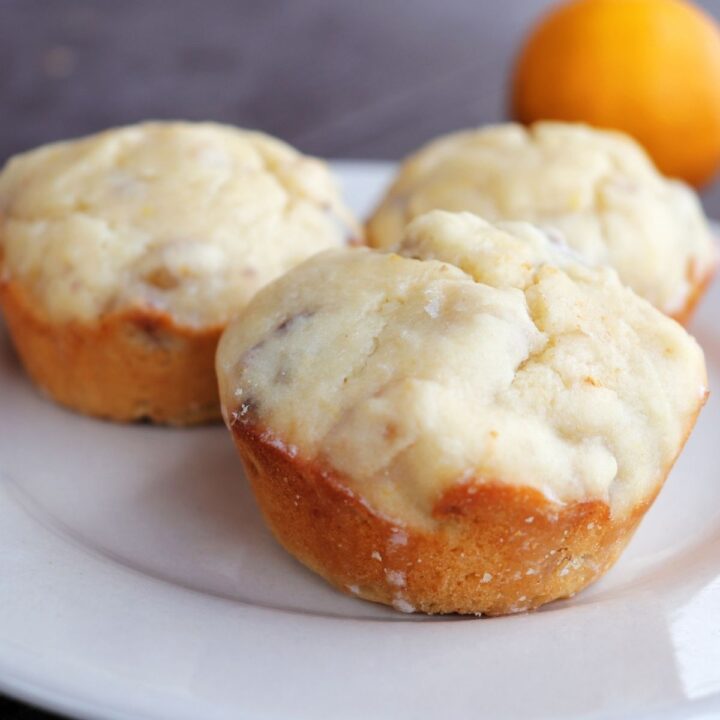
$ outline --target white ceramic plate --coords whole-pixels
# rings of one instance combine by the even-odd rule
[[[549,718],[700,718],[720,714],[720,399],[713,395],[669,481],[624,557],[605,579],[570,602],[556,603],[537,613],[498,619],[429,618],[402,614],[338,594],[284,553],[263,526],[227,433],[223,427],[183,430],[116,426],[67,413],[38,396],[23,375],[0,328],[0,690],[80,718],[306,720],[500,717]],[[364,215],[389,176],[389,165],[346,162],[337,165],[355,208]],[[701,308],[694,329],[706,351],[713,389],[720,387],[720,284],[716,284]]]

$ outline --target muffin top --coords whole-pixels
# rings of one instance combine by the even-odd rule
[[[625,135],[572,124],[544,122],[525,128],[514,123],[457,133],[440,138],[421,149],[404,163],[395,181],[368,225],[371,244],[385,249],[399,244],[405,224],[415,217],[433,209],[473,212],[490,220],[520,220],[534,222],[559,235],[589,262],[614,266],[623,281],[667,314],[682,313],[694,288],[713,270],[717,255],[707,223],[695,193],[682,183],[663,178],[638,144]]]
[[[216,363],[227,424],[245,424],[263,439],[302,459],[338,471],[346,485],[374,509],[401,523],[432,524],[432,506],[450,486],[468,482],[498,482],[535,488],[557,503],[600,498],[620,517],[653,495],[678,452],[707,393],[703,352],[683,328],[619,282],[613,269],[589,267],[530,224],[504,223],[494,226],[473,215],[437,211],[413,221],[399,250],[404,256],[361,249],[323,252],[262,290],[222,337]]]
[[[106,314],[137,308],[169,314],[178,324],[190,326],[221,326],[245,304],[260,287],[319,250],[343,245],[360,233],[324,163],[302,155],[284,143],[263,134],[210,123],[154,122],[110,130],[83,139],[49,145],[11,159],[0,176],[0,252],[3,280],[19,281],[52,320],[90,322]]]

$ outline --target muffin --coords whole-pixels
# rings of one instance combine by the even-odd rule
[[[696,194],[683,183],[662,178],[638,143],[624,135],[573,124],[542,122],[527,128],[510,124],[456,133],[437,139],[410,157],[402,166],[397,177],[367,225],[370,244],[378,248],[391,248],[399,244],[406,223],[431,209],[473,212],[489,220],[521,220],[536,223],[577,251],[588,263],[612,265],[623,281],[665,313],[685,323],[713,275],[718,255]]]
[[[217,368],[223,413],[264,516],[279,541],[303,563],[343,591],[405,611],[496,615],[524,611],[575,593],[600,576],[615,562],[660,488],[691,429],[707,394],[703,351],[684,329],[621,283],[612,268],[590,268],[540,230],[528,224],[490,224],[473,215],[436,211],[412,222],[399,249],[403,256],[364,249],[323,252],[262,290],[224,334],[218,347]]]
[[[49,145],[11,159],[0,175],[0,301],[16,348],[32,380],[59,403],[91,415],[125,421],[140,419],[181,425],[220,419],[213,359],[218,339],[227,322],[267,283],[320,250],[343,246],[361,235],[325,165],[264,134],[208,123],[156,122],[110,130],[83,139]]]

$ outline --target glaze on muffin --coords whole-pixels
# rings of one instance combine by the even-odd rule
[[[155,420],[185,423],[218,417],[219,411],[212,368],[215,345],[224,326],[262,286],[320,250],[342,246],[361,236],[325,165],[264,134],[207,123],[156,122],[116,129],[78,140],[49,145],[11,159],[0,176],[0,296],[17,349],[36,382],[60,402],[85,412],[124,420],[146,415]],[[157,397],[152,389],[165,366],[183,398],[168,397],[169,387]],[[85,367],[83,371],[62,371],[69,364]]]
[[[516,223],[490,224],[469,213],[454,214],[437,211],[412,222],[397,255],[362,250],[323,252],[263,290],[222,337],[216,361],[223,409],[263,512],[280,541],[298,558],[339,587],[373,600],[428,612],[501,613],[527,609],[575,592],[602,574],[614,562],[663,483],[705,399],[707,383],[702,350],[683,328],[620,283],[613,269],[589,267],[534,226]]]
[[[717,263],[717,252],[696,194],[684,184],[661,176],[640,146],[626,135],[570,124],[542,122],[526,128],[511,123],[455,133],[433,141],[408,158],[368,224],[369,244],[379,248],[393,248],[400,242],[405,225],[414,218],[433,209],[473,212],[491,221],[514,220],[537,223],[578,252],[588,263],[612,265],[623,281],[665,313],[685,322],[712,276]]]

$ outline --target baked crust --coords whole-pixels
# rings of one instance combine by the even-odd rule
[[[345,485],[340,474],[320,462],[303,460],[264,429],[233,419],[230,428],[264,518],[280,543],[305,565],[344,592],[410,612],[500,615],[534,609],[551,601],[572,596],[605,573],[615,563],[659,491],[671,467],[659,479],[652,495],[619,520],[611,517],[608,505],[600,501],[555,504],[533,488],[472,479],[450,489],[437,499],[431,512],[436,526],[429,530],[410,527],[377,514]]]
[[[220,420],[220,408],[214,368],[214,354],[222,329],[217,327],[193,329],[176,325],[168,314],[135,309],[109,314],[91,325],[76,322],[58,323],[48,319],[18,281],[0,282],[0,302],[13,342],[28,374],[38,387],[60,404],[85,414],[120,421],[148,420],[173,425],[187,425]]]
[[[685,304],[682,309],[670,315],[671,317],[684,326],[688,326],[692,319],[699,303],[712,282],[717,271],[718,265],[716,262],[705,274],[695,282],[689,293]]]

